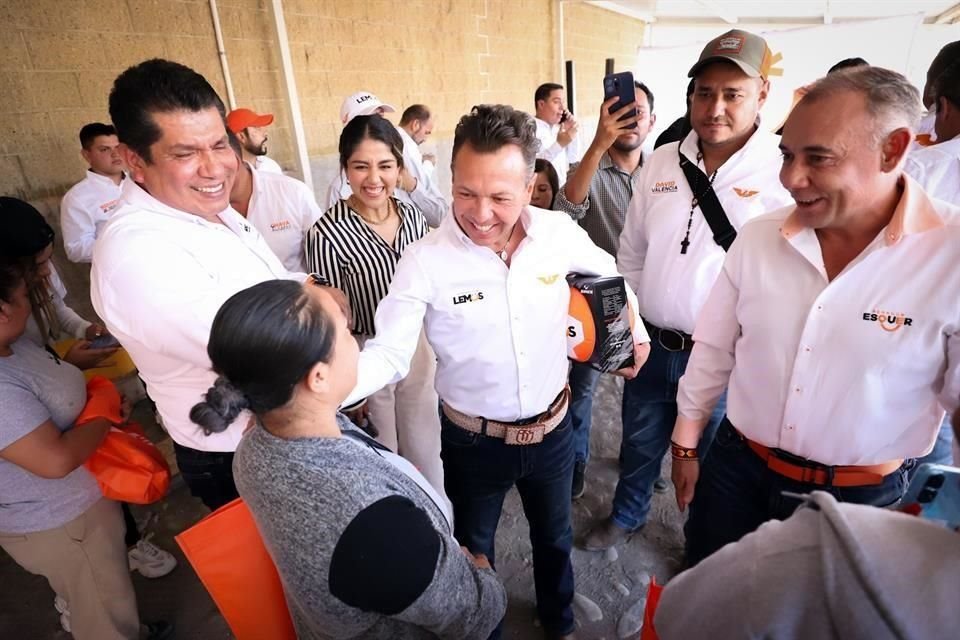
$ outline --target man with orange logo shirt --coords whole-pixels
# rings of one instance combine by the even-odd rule
[[[915,460],[932,449],[944,411],[956,410],[960,396],[960,272],[956,267],[956,247],[960,246],[960,207],[930,198],[902,169],[919,113],[919,93],[901,74],[875,66],[828,75],[815,83],[789,116],[783,131],[781,180],[796,202],[749,223],[741,231],[702,310],[694,334],[696,345],[678,391],[678,416],[672,437],[673,476],[679,508],[692,507],[686,527],[688,563],[693,564],[770,520],[787,518],[801,501],[797,496],[821,489],[842,501],[884,506],[900,500]],[[718,398],[728,389],[727,411],[702,470],[696,448]]]

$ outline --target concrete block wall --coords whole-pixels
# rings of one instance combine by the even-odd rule
[[[340,130],[339,109],[343,98],[359,90],[369,90],[401,110],[417,101],[429,105],[436,115],[435,133],[424,149],[437,153],[440,185],[449,185],[449,153],[456,121],[475,104],[499,102],[533,112],[533,91],[541,82],[561,80],[558,44],[559,13],[557,0],[284,0],[284,13],[311,163],[321,171],[314,176],[317,193],[323,195],[336,168],[335,153]],[[30,199],[59,228],[58,198],[84,174],[77,133],[89,121],[108,121],[107,99],[114,77],[130,65],[155,56],[176,60],[201,72],[226,101],[225,81],[219,61],[208,0],[3,0],[0,4],[0,40],[6,45],[0,68],[0,170],[0,194]],[[270,0],[218,0],[218,10],[237,104],[277,116],[270,131],[269,154],[287,169],[294,169],[294,151],[282,88],[281,67],[269,14]],[[566,57],[577,60],[581,119],[597,117],[593,86],[599,87],[606,56],[632,62],[644,24],[579,2],[565,2]],[[54,258],[79,311],[89,310],[86,300],[86,270],[69,264],[59,249]]]

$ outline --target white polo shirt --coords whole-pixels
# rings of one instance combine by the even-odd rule
[[[304,251],[304,239],[306,232],[323,213],[310,190],[303,182],[287,176],[254,169],[252,173],[253,187],[246,217],[260,232],[269,246],[289,271],[305,272]]]
[[[837,277],[828,282],[816,231],[802,226],[792,217],[793,207],[785,207],[746,225],[729,253],[722,272],[702,312],[694,334],[696,342],[678,393],[678,414],[692,420],[706,420],[728,381],[727,412],[732,423],[748,438],[827,465],[866,465],[923,455],[931,450],[946,407],[951,413],[960,403],[960,273],[957,262],[960,245],[960,208],[930,198],[910,179],[905,177],[902,196],[890,224]]]
[[[955,204],[960,204],[960,135],[952,139],[912,151],[908,156],[903,170],[917,181],[930,196]]]
[[[216,379],[206,350],[213,319],[225,300],[242,289],[270,279],[303,279],[305,274],[294,274],[285,269],[255,227],[229,207],[219,214],[221,225],[170,207],[158,201],[130,180],[124,182],[123,205],[116,211],[95,245],[91,282],[91,299],[96,311],[133,359],[163,420],[163,424],[175,442],[200,451],[234,451],[248,419],[244,414],[224,432],[207,436],[189,418],[190,411]]]
[[[449,204],[441,193],[432,175],[424,170],[422,156],[417,145],[401,127],[395,127],[403,140],[403,161],[410,174],[418,180],[414,191],[408,192],[396,187],[392,195],[399,200],[419,209],[430,227],[439,227],[449,208]],[[347,181],[345,172],[341,169],[328,188],[325,202],[321,203],[325,210],[329,210],[340,200],[345,200],[352,195],[352,190]]]
[[[64,246],[67,256],[73,262],[88,262],[92,260],[94,242],[100,230],[120,203],[121,185],[116,184],[110,177],[98,174],[88,169],[85,178],[70,189],[62,198],[60,210],[60,220]]]
[[[265,155],[256,156],[254,168],[261,171],[266,172],[283,175],[282,167],[277,162]]]
[[[640,315],[655,326],[692,333],[701,308],[722,267],[726,252],[715,241],[710,227],[699,206],[694,210],[687,254],[681,254],[681,245],[686,233],[693,193],[679,164],[678,148],[692,162],[697,162],[699,138],[692,130],[683,141],[666,144],[657,149],[644,165],[636,180],[634,194],[627,211],[617,257],[618,267],[638,296]],[[729,158],[717,171],[713,187],[733,228],[738,231],[749,220],[794,201],[778,180],[782,160],[779,148],[779,136],[758,128],[744,146]],[[701,159],[696,165],[708,176]]]
[[[579,147],[579,138],[574,138],[565,148],[557,142],[557,137],[560,130],[561,124],[551,125],[539,118],[535,118],[536,128],[536,134],[542,146],[536,157],[548,160],[553,166],[557,172],[560,186],[565,185],[569,166],[581,160],[581,155]]]
[[[531,417],[546,410],[566,384],[568,369],[566,335],[570,291],[565,278],[571,272],[595,275],[618,276],[613,257],[592,243],[586,233],[567,216],[527,206],[519,218],[527,234],[511,258],[510,268],[492,250],[474,244],[462,231],[452,214],[446,217],[439,229],[407,248],[399,262],[388,294],[380,303],[375,318],[376,334],[360,354],[358,382],[346,405],[405,377],[422,327],[438,359],[435,387],[442,400],[465,414],[508,422]],[[638,343],[650,341],[642,324],[637,317],[634,338]],[[631,306],[636,298],[628,292]]]

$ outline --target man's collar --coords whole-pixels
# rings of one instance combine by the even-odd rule
[[[119,185],[115,183],[111,177],[98,173],[89,168],[87,170],[87,178],[93,181],[105,184],[110,184],[118,187],[122,186],[126,177],[126,173],[124,171],[121,175],[121,181]]]
[[[441,223],[440,230],[443,230],[444,225],[448,225],[451,233],[463,244],[470,247],[478,247],[461,228],[459,223],[451,207],[451,210]],[[521,224],[524,230],[526,235],[532,238],[536,236],[539,232],[537,221],[538,216],[530,209],[535,209],[529,205],[524,207],[518,219],[517,224]],[[556,215],[552,211],[550,215]]]
[[[145,209],[187,221],[212,225],[216,224],[199,215],[183,211],[167,205],[155,198],[140,185],[131,180],[125,180],[122,184],[122,197],[125,202],[137,208]],[[233,210],[228,206],[218,216]]]
[[[757,125],[753,132],[740,149],[737,150],[724,164],[729,163],[748,151],[754,145],[763,143],[757,142],[774,134],[763,130],[758,120]],[[692,129],[680,143],[680,152],[690,160],[695,161],[700,152],[699,137],[694,129]]]
[[[609,149],[602,154],[598,165],[598,169],[603,170],[611,170],[622,171],[613,161],[609,153]],[[632,174],[639,170],[643,165],[645,161],[645,156],[641,150],[640,160],[636,168],[633,169],[630,173]]]
[[[892,217],[883,232],[884,242],[887,246],[894,245],[904,236],[923,232],[945,226],[943,220],[922,188],[908,174],[902,174],[898,185],[903,189]],[[794,208],[784,221],[781,230],[781,235],[788,240],[807,229],[801,224]]]

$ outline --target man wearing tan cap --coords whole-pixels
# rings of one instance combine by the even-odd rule
[[[722,269],[725,254],[739,229],[749,220],[792,201],[777,177],[780,166],[779,138],[759,125],[759,111],[767,97],[774,58],[763,38],[741,30],[731,30],[708,43],[688,75],[695,79],[690,111],[692,130],[683,140],[658,147],[637,177],[622,233],[617,258],[619,269],[638,296],[640,314],[646,322],[652,345],[649,361],[636,378],[624,384],[622,412],[621,472],[610,515],[589,531],[582,543],[586,550],[603,550],[625,540],[630,533],[644,526],[650,509],[652,493],[677,415],[677,389],[693,347],[692,333],[701,308]],[[724,414],[724,399],[721,395],[699,444],[703,456]]]
[[[799,504],[799,495],[821,490],[844,502],[887,506],[900,500],[916,458],[931,451],[945,411],[956,411],[960,394],[960,273],[956,266],[956,247],[960,246],[960,207],[931,198],[902,170],[920,108],[920,93],[899,73],[875,66],[826,75],[815,83],[787,118],[780,147],[783,157],[780,178],[796,202],[748,223],[731,249],[696,324],[695,347],[677,395],[678,415],[672,436],[673,476],[679,507],[692,507],[686,529],[688,563],[693,564],[753,531],[768,520],[787,518]],[[728,409],[706,463],[700,465],[696,448],[717,397],[728,388]]]
[[[274,122],[274,116],[270,114],[258,114],[248,108],[240,108],[232,111],[227,115],[227,126],[237,137],[243,149],[243,160],[250,163],[257,170],[279,174],[283,173],[280,165],[266,155],[268,136],[265,128]]]
[[[403,151],[404,165],[394,194],[396,198],[419,209],[431,227],[437,228],[447,212],[449,206],[428,172],[422,170],[423,161],[416,142],[409,145],[406,141],[410,134],[401,127],[396,127],[405,141]],[[397,110],[391,105],[383,102],[376,96],[368,92],[361,91],[346,98],[341,105],[340,114],[341,122],[345,125],[357,116],[392,113]],[[352,189],[346,179],[345,173],[341,169],[328,188],[326,200],[320,203],[326,210],[332,207],[340,200],[349,198],[352,193]]]

